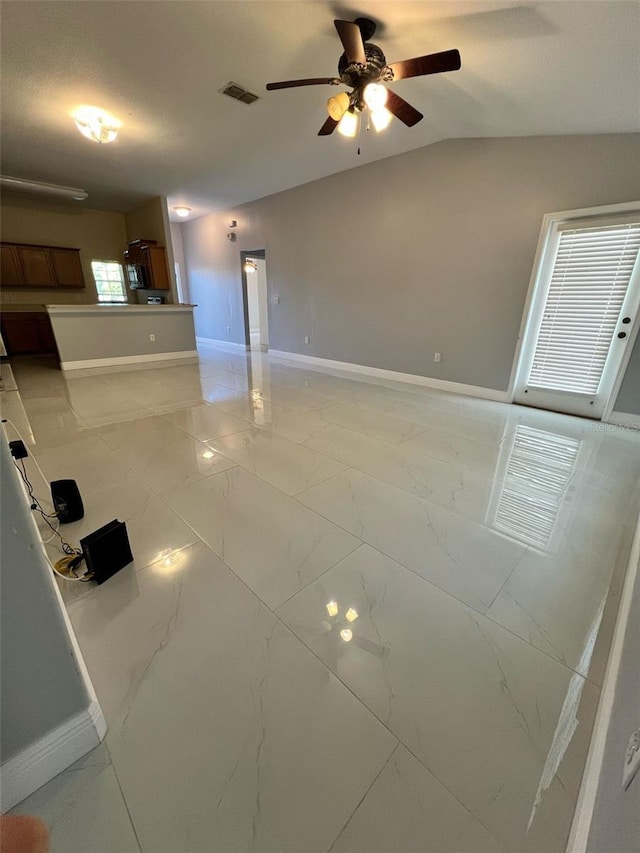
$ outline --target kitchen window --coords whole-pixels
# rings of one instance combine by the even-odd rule
[[[98,260],[93,260],[91,263],[99,303],[128,303],[122,267],[119,262]]]

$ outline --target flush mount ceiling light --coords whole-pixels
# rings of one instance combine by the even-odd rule
[[[74,111],[73,117],[77,127],[83,136],[96,142],[105,144],[114,141],[118,134],[121,125],[119,121],[103,110],[96,107],[88,106],[81,106]]]
[[[258,268],[257,263],[251,259],[247,258],[244,264],[244,269],[245,273],[253,273],[257,272]]]
[[[0,184],[3,188],[33,193],[52,195],[64,198],[76,200],[84,200],[88,197],[88,193],[83,189],[64,186],[6,176],[0,176]]]
[[[183,218],[187,217],[191,212],[191,208],[184,206],[177,206],[173,207],[173,211],[179,216]]]

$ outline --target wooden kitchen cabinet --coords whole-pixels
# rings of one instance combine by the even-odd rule
[[[53,267],[49,250],[45,248],[30,246],[17,246],[17,250],[24,277],[25,285],[29,287],[43,288],[56,287],[55,273]]]
[[[8,311],[2,313],[1,324],[2,336],[8,355],[56,353],[56,344],[49,316],[45,312],[25,311]]]
[[[0,273],[0,285],[5,288],[32,288],[43,289],[58,288],[65,289],[86,287],[79,256],[79,249],[72,248],[2,243],[1,248],[2,267]]]
[[[62,248],[50,248],[51,258],[56,278],[57,286],[68,288],[85,288],[85,282],[79,255],[79,250]]]
[[[20,264],[20,260],[16,246],[2,244],[0,248],[0,281],[3,286],[14,288],[24,286],[24,278]]]
[[[165,249],[159,246],[144,246],[141,250],[141,254],[142,262],[147,272],[148,289],[169,290],[169,279]]]

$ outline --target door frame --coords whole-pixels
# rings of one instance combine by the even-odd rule
[[[507,402],[514,403],[518,383],[521,381],[525,358],[524,343],[531,331],[533,320],[531,309],[543,279],[545,255],[554,229],[557,224],[575,219],[581,219],[606,215],[640,211],[640,200],[544,214],[522,316],[507,393]],[[600,420],[606,423],[611,415],[640,329],[640,311],[638,311],[629,332],[629,341],[613,383]]]
[[[251,250],[240,250],[241,272],[243,307],[245,346],[251,347],[250,329],[248,300],[248,289],[247,274],[244,269],[245,261],[249,258],[258,258],[266,261],[266,249]],[[267,309],[268,307],[268,294],[267,296]]]

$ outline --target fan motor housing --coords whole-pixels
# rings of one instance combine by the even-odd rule
[[[340,78],[344,84],[353,88],[358,88],[361,84],[384,79],[391,80],[393,76],[387,65],[384,53],[376,44],[366,42],[364,47],[367,64],[363,66],[357,63],[350,63],[345,54],[341,55],[338,65],[338,70]]]

